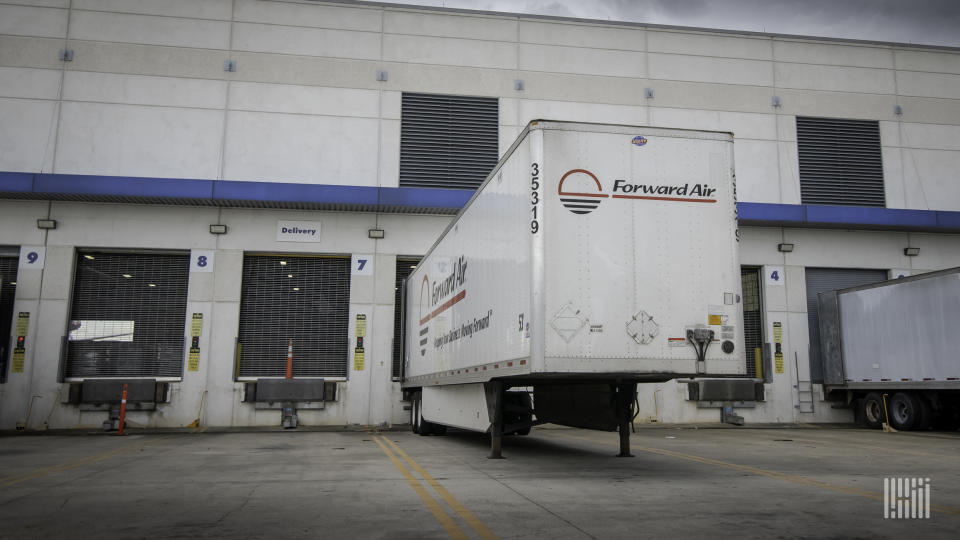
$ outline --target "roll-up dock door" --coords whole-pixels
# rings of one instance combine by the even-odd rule
[[[18,255],[14,252],[7,254],[4,249],[0,247],[0,383],[6,383],[11,349],[11,328],[12,324],[17,275]]]
[[[350,286],[350,258],[340,256],[244,255],[239,330],[238,334],[236,374],[238,378],[284,377],[286,369],[288,348],[292,342],[293,377],[347,377]]]
[[[398,257],[396,261],[395,286],[394,330],[392,352],[392,380],[400,380],[403,374],[404,341],[405,335],[405,322],[403,318],[404,310],[404,282],[419,264],[420,258],[404,258]]]
[[[820,350],[820,340],[818,306],[818,293],[828,291],[876,283],[888,279],[886,270],[860,269],[813,268],[805,268],[807,297],[810,371],[810,379],[812,383],[823,383],[823,368]]]
[[[77,251],[70,320],[68,325],[64,375],[68,378],[102,378],[111,377],[178,378],[182,376],[189,263],[189,253],[145,252],[128,253],[120,252]]]

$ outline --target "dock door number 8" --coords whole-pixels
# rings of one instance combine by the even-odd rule
[[[532,216],[532,220],[530,225],[532,234],[536,234],[539,230],[539,226],[537,206],[540,201],[539,191],[540,187],[539,178],[539,167],[538,163],[531,163],[531,194]]]

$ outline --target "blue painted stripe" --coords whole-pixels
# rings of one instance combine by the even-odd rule
[[[0,191],[24,193],[29,193],[33,192],[33,184],[35,175],[31,173],[0,172]]]
[[[192,200],[216,203],[232,201],[259,201],[281,203],[331,204],[369,208],[399,209],[462,208],[474,193],[468,190],[358,186],[217,180],[50,174],[36,173],[0,172],[0,192],[35,195],[39,198],[56,195],[87,196],[94,200],[98,197],[127,197]],[[960,232],[960,212],[821,205],[794,205],[767,203],[741,202],[737,204],[741,225],[799,227],[822,227],[891,230],[920,230],[936,232]]]
[[[376,205],[378,188],[369,186],[348,186],[334,185],[231,181],[216,181],[213,190],[213,200],[238,200],[337,204],[368,205]]]
[[[41,174],[35,174],[34,193],[146,197],[209,199],[213,192],[213,181],[207,180],[103,176],[87,175]]]

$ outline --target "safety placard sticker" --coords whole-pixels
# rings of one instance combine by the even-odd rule
[[[188,358],[188,371],[196,372],[199,368],[199,348],[190,348]]]
[[[202,335],[202,327],[203,313],[193,313],[191,323],[191,337],[198,337]]]
[[[354,371],[363,371],[365,363],[365,357],[364,348],[355,348],[354,355]]]

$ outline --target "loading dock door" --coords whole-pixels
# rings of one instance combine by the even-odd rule
[[[820,351],[820,340],[818,306],[818,293],[833,290],[876,283],[887,279],[887,272],[882,270],[815,268],[805,269],[808,317],[810,373],[810,380],[814,383],[823,383],[823,369]]]
[[[744,345],[746,353],[746,376],[753,378],[762,378],[766,375],[762,371],[762,349],[763,343],[762,320],[762,309],[760,287],[760,269],[756,267],[741,267],[741,273],[744,321]]]
[[[77,254],[70,321],[68,326],[65,376],[71,378],[124,377],[181,377],[182,373],[189,264],[189,255],[185,253],[133,253],[81,251]]]
[[[0,383],[6,382],[11,340],[11,327],[13,319],[14,302],[16,287],[18,256],[0,256]]]
[[[404,353],[405,323],[403,319],[404,313],[403,299],[404,301],[403,288],[404,282],[414,270],[418,264],[420,259],[408,258],[397,258],[396,263],[395,290],[394,331],[392,353],[392,380],[400,380],[403,374],[402,372]]]
[[[336,256],[244,255],[236,372],[240,378],[281,377],[285,376],[288,347],[292,339],[293,351],[293,376],[298,377],[345,377],[347,373],[350,284],[350,258]]]

